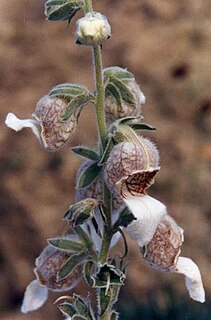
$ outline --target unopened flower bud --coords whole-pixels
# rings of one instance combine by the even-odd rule
[[[110,26],[106,17],[100,13],[94,12],[90,12],[92,13],[88,13],[82,18],[77,21],[76,30],[76,43],[84,45],[88,45],[95,46],[100,45],[108,39],[110,38],[111,34],[111,30]]]
[[[58,280],[57,275],[62,266],[70,256],[70,254],[64,251],[59,250],[49,245],[45,248],[37,259],[35,263],[36,267],[34,271],[38,280],[39,280],[40,284],[45,286],[49,289],[55,291],[64,291],[69,290],[75,287],[78,283],[81,277],[82,267],[81,265],[76,266],[73,270],[68,277],[62,280]]]
[[[140,137],[136,142],[123,142],[116,145],[113,149],[106,163],[104,171],[104,177],[107,184],[111,190],[115,193],[119,192],[123,198],[124,197],[138,195],[145,193],[145,190],[152,185],[154,181],[153,179],[155,175],[159,170],[158,164],[159,162],[159,155],[157,149],[153,143],[149,139]]]
[[[129,72],[125,69],[118,67],[111,67],[104,69],[103,73],[105,86],[105,103],[106,119],[109,124],[117,119],[132,116],[139,118],[141,117],[141,107],[145,102],[145,97],[143,93],[136,82],[133,74]]]

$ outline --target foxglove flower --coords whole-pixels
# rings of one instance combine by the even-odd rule
[[[104,171],[104,176],[105,180],[111,191],[115,194],[119,193],[122,197],[133,196],[137,195],[144,194],[146,189],[150,187],[154,182],[154,176],[160,170],[159,163],[159,154],[157,149],[153,142],[146,138],[141,137],[137,137],[136,141],[132,142],[123,142],[116,145],[113,149],[106,163]]]
[[[64,99],[56,98],[47,96],[43,96],[38,102],[34,113],[32,114],[35,119],[18,119],[13,113],[9,113],[6,118],[5,122],[8,127],[16,131],[19,131],[26,127],[31,128],[33,132],[36,136],[41,144],[46,150],[51,151],[55,151],[64,145],[74,133],[77,126],[78,112],[74,113],[67,121],[62,121],[62,117],[64,114],[68,104]]]
[[[182,242],[183,244],[183,231],[168,214],[164,205],[157,200],[146,195],[135,197],[131,197],[123,199],[125,203],[137,219],[130,224],[126,229],[131,238],[137,241],[138,244],[141,249],[143,259],[153,267],[159,271],[184,274],[186,278],[186,286],[192,299],[201,302],[205,302],[205,294],[200,272],[198,267],[191,259],[184,257],[180,257]]]
[[[82,272],[82,265],[77,265],[66,279],[59,280],[56,278],[60,269],[70,256],[70,254],[64,251],[59,250],[49,245],[41,252],[41,254],[36,260],[35,264],[36,266],[34,270],[36,276],[36,280],[34,280],[30,283],[26,289],[21,309],[24,314],[39,308],[44,304],[48,297],[48,290],[61,292],[69,290],[73,288],[77,285],[81,278]]]
[[[134,75],[130,72],[125,69],[119,67],[113,66],[115,67],[109,67],[103,70],[103,74],[105,86],[105,104],[106,120],[108,124],[109,124],[118,119],[121,118],[132,116],[140,118],[142,113],[142,106],[145,102],[145,96],[136,82]]]
[[[76,43],[78,44],[95,46],[100,45],[110,38],[111,34],[111,28],[106,17],[100,13],[96,12],[89,12],[82,18],[77,21],[76,30]]]

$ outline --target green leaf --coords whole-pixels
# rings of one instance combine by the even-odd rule
[[[119,217],[115,224],[114,223],[113,229],[114,231],[118,231],[119,227],[124,227],[126,228],[132,221],[136,220],[136,219],[132,213],[131,213],[127,207],[122,210],[122,211],[119,215]]]
[[[87,249],[87,250],[92,251],[93,249],[93,245],[92,241],[87,234],[80,226],[77,226],[73,228],[73,230],[78,236]]]
[[[79,252],[84,250],[85,248],[85,246],[81,243],[74,241],[66,239],[63,239],[55,238],[53,239],[48,239],[49,244],[57,248],[61,249],[65,251],[72,252]]]
[[[66,316],[68,316],[72,318],[76,313],[76,309],[75,308],[72,304],[65,302],[61,304],[58,307],[61,312]]]
[[[98,289],[100,290],[100,315],[102,316],[106,311],[109,307],[111,302],[111,290],[108,290],[108,292],[106,292],[106,288],[102,288]]]
[[[122,80],[130,80],[135,79],[133,74],[126,69],[121,68],[116,66],[112,66],[104,69],[103,72],[104,77],[108,78],[112,78],[115,77]]]
[[[92,97],[90,93],[86,87],[80,84],[64,83],[65,84],[60,84],[54,87],[50,90],[49,95],[51,97],[55,97],[66,100],[67,106],[65,111],[61,118],[61,121],[67,121],[73,114],[77,121],[77,118],[83,107],[89,102]]]
[[[62,115],[61,120],[65,122],[66,121],[74,114],[76,113],[76,118],[77,116],[77,114],[81,111],[82,107],[84,107],[89,100],[89,96],[88,96],[84,93],[80,95],[79,95],[72,99],[71,100],[68,104],[68,105],[65,111],[64,115]]]
[[[71,83],[64,83],[57,85],[52,88],[49,92],[49,96],[57,96],[59,95],[64,96],[68,96],[73,97],[83,94],[81,93],[85,93],[89,94],[89,90],[84,86],[79,84]]]
[[[85,299],[84,299],[80,296],[76,294],[74,294],[74,305],[77,311],[77,313],[78,315],[83,317],[87,320],[94,320],[94,316],[93,311],[90,304],[89,300]]]
[[[114,146],[115,146],[112,135],[110,135],[107,140],[106,143],[105,149],[103,154],[98,164],[98,166],[100,166],[104,164],[107,160]]]
[[[84,188],[90,185],[95,179],[99,174],[100,173],[102,168],[99,166],[98,166],[97,162],[94,162],[83,171],[80,176],[77,187],[75,188]]]
[[[98,161],[99,159],[99,158],[98,154],[94,151],[90,149],[84,147],[78,146],[76,147],[72,147],[71,149],[74,153],[86,158],[94,161]]]
[[[77,255],[73,255],[68,258],[65,262],[60,269],[60,270],[57,276],[58,280],[59,281],[60,281],[68,277],[74,269],[77,266],[83,262],[84,262],[87,256],[87,253],[83,252]]]
[[[122,108],[122,102],[121,93],[117,86],[115,86],[112,82],[108,82],[106,86],[105,91],[106,96],[112,95],[116,100],[118,107],[119,105],[120,111]]]
[[[156,130],[156,128],[151,126],[152,125],[150,125],[143,123],[132,123],[128,122],[127,125],[131,127],[132,129],[137,130]]]
[[[47,19],[52,21],[56,21],[63,20],[61,21],[69,20],[69,22],[79,9],[80,10],[83,6],[83,1],[81,0],[48,0],[45,4],[45,15]]]
[[[85,265],[84,266],[84,278],[89,286],[92,287],[93,283],[93,281],[91,277],[91,276],[93,273],[93,269],[94,265],[93,261],[87,261]]]
[[[121,96],[122,99],[129,104],[135,105],[135,100],[133,95],[126,85],[125,85],[123,81],[119,80],[119,79],[114,77],[113,79],[112,77],[112,83],[117,87],[120,92]]]
[[[79,315],[74,315],[71,320],[86,320],[88,319],[84,317]]]

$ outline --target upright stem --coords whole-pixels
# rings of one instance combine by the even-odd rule
[[[102,153],[105,147],[105,141],[107,130],[105,115],[104,104],[104,93],[103,76],[102,72],[103,70],[102,65],[101,48],[99,45],[93,47],[93,56],[94,68],[95,80],[96,102],[96,114],[100,139],[100,149]],[[112,210],[111,205],[111,194],[105,183],[103,183],[104,187],[103,188],[103,200],[104,198],[106,221],[104,227],[104,231],[99,259],[100,263],[102,264],[106,263],[109,250],[110,244],[112,238],[111,223],[111,214]],[[84,0],[85,7],[84,8],[85,12],[93,12],[92,5],[92,0]],[[109,320],[111,315],[111,310],[108,310],[102,315],[98,317],[102,320]]]
[[[84,3],[85,6],[84,11],[87,12],[92,12],[93,10],[92,5],[92,1],[90,0],[85,0]]]
[[[97,47],[93,47],[93,52],[95,76],[96,96],[96,112],[100,137],[103,148],[105,147],[105,140],[107,129],[105,118],[104,103],[104,87],[103,82],[102,67],[102,63],[101,50],[100,46],[95,46]]]

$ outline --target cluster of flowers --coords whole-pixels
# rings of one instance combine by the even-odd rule
[[[125,229],[129,236],[137,242],[142,258],[153,267],[159,271],[184,274],[186,278],[186,286],[192,299],[202,302],[206,300],[199,269],[191,259],[180,256],[183,239],[183,231],[168,213],[165,205],[159,201],[147,195],[146,190],[153,184],[156,173],[160,170],[158,149],[152,141],[136,133],[132,127],[116,120],[127,117],[134,117],[136,121],[141,119],[141,106],[145,101],[145,97],[137,84],[133,75],[126,70],[118,67],[111,67],[104,70],[105,98],[105,109],[107,122],[110,127],[109,132],[113,134],[113,141],[117,141],[103,163],[101,171],[91,183],[85,187],[76,188],[76,203],[88,198],[101,201],[103,197],[103,182],[107,184],[112,194],[112,225],[116,222],[123,209],[127,207],[135,218]],[[83,108],[90,100],[91,95],[87,89],[80,85],[64,84],[55,87],[39,101],[33,114],[34,119],[20,120],[14,114],[9,113],[5,122],[7,126],[17,131],[29,126],[44,148],[49,151],[56,151],[68,141],[75,131],[80,113]],[[47,300],[48,290],[64,292],[75,287],[82,276],[84,263],[82,259],[67,277],[58,278],[58,273],[67,260],[71,257],[72,253],[56,248],[50,244],[42,252],[36,261],[36,266],[34,270],[36,277],[29,285],[26,290],[22,306],[22,312],[28,312],[37,309]],[[94,215],[99,230],[97,231],[92,219],[87,219],[82,225],[83,230],[92,240],[95,252],[100,252],[104,223],[100,210],[96,209]],[[92,165],[93,160],[86,160],[78,171],[77,180],[79,180],[84,170]],[[120,233],[116,232],[112,239],[111,247],[115,245],[120,237]],[[77,236],[70,233],[63,239],[72,239]],[[122,92],[126,92],[125,96]]]

